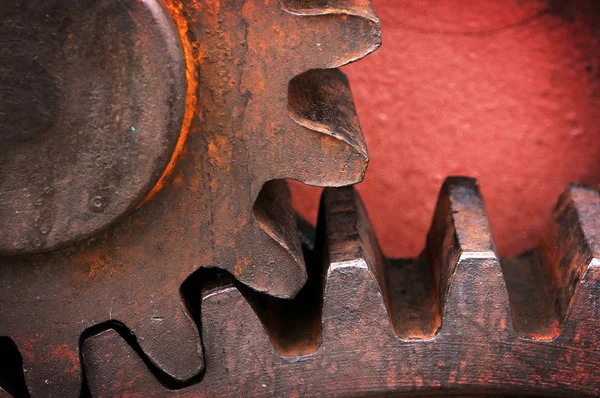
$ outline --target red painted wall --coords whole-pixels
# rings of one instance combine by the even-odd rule
[[[382,24],[383,47],[368,58],[344,68],[350,80],[371,159],[365,181],[358,186],[384,250],[390,256],[414,256],[422,249],[439,189],[446,175],[466,175],[478,178],[485,199],[497,245],[501,255],[512,255],[535,245],[558,196],[570,180],[594,184],[600,182],[600,2],[593,0],[373,0]],[[301,214],[314,221],[320,190],[293,183],[294,204]]]

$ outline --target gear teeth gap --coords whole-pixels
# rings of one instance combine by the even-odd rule
[[[238,283],[236,285],[238,289],[251,306],[263,325],[276,352],[283,357],[294,357],[312,354],[317,351],[322,341],[321,315],[323,286],[322,269],[319,261],[314,261],[315,254],[305,247],[305,258],[309,259],[307,266],[308,281],[305,285],[293,299],[282,299],[257,293]]]
[[[0,337],[0,397],[29,397],[30,395],[27,389],[23,372],[23,361],[20,353],[14,341],[8,337]]]

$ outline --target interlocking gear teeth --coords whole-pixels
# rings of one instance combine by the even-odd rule
[[[151,261],[135,262],[136,256],[131,257],[117,249],[108,256],[89,257],[89,248],[81,252],[60,252],[23,258],[4,258],[0,271],[0,278],[2,282],[0,314],[0,334],[12,336],[22,355],[26,381],[33,396],[77,396],[81,388],[81,377],[79,347],[81,335],[87,328],[106,321],[117,320],[125,324],[137,337],[139,343],[151,360],[173,378],[187,379],[197,374],[203,366],[198,332],[180,298],[178,281],[160,272],[150,272]],[[162,250],[154,244],[147,247],[152,254]],[[173,357],[174,348],[181,350],[180,356]],[[102,243],[93,248],[102,251]],[[127,232],[115,230],[115,234]]]
[[[361,181],[368,159],[347,82],[341,72],[328,70],[358,59],[375,50],[380,44],[379,24],[369,3],[319,2],[308,14],[300,10],[290,12],[277,1],[231,0],[200,2],[169,0],[165,2],[177,26],[185,55],[188,89],[182,134],[174,160],[145,204],[132,215],[94,238],[59,251],[31,256],[0,257],[0,335],[12,336],[22,353],[27,383],[33,396],[76,396],[80,389],[79,337],[90,327],[107,322],[120,322],[132,331],[148,360],[175,381],[184,382],[199,374],[203,366],[200,336],[180,298],[180,284],[201,267],[219,267],[230,271],[236,278],[256,290],[280,297],[293,297],[306,282],[306,273],[287,189],[282,179],[292,178],[316,185],[344,185]]]
[[[376,49],[380,42],[379,26],[368,3],[353,9],[363,9],[362,13],[371,17],[356,16],[351,11],[321,3],[317,17],[290,13],[277,1],[227,1],[195,4],[173,0],[173,8],[181,10],[187,21],[185,36],[196,38],[192,49],[198,72],[198,114],[191,124],[186,150],[180,161],[180,179],[185,186],[192,182],[192,190],[204,185],[206,193],[199,191],[187,207],[186,214],[207,213],[212,216],[195,223],[193,231],[211,231],[197,245],[206,255],[199,263],[226,269],[239,280],[256,290],[282,297],[293,297],[304,284],[306,278],[303,260],[293,252],[295,231],[283,232],[276,237],[272,229],[263,229],[269,222],[252,216],[252,209],[262,189],[270,189],[265,184],[275,179],[290,178],[317,185],[344,185],[358,182],[363,176],[367,161],[362,137],[345,78],[335,71],[311,71],[316,68],[333,68],[361,58]],[[298,85],[308,84],[313,91],[309,93]],[[312,112],[326,103],[325,112]],[[294,217],[290,206],[285,217]],[[265,233],[274,238],[270,243],[265,237]],[[333,126],[334,121],[343,127]]]
[[[89,384],[94,397],[136,392],[148,396],[209,396],[216,391],[225,396],[244,394],[254,396],[286,395],[291,396],[350,396],[363,393],[500,394],[517,391],[527,394],[584,396],[600,394],[598,343],[597,303],[600,296],[599,253],[600,195],[596,188],[573,186],[560,199],[542,246],[553,242],[560,277],[566,282],[555,284],[573,296],[566,303],[567,320],[559,335],[553,341],[536,341],[518,336],[513,326],[508,292],[494,247],[479,190],[474,179],[451,178],[444,184],[427,241],[425,260],[386,261],[378,250],[360,199],[353,188],[325,190],[319,223],[325,279],[322,315],[322,343],[314,354],[286,359],[277,354],[254,311],[234,284],[227,283],[205,290],[202,301],[202,322],[207,366],[204,378],[199,384],[174,392],[163,388],[144,367],[139,357],[110,330],[85,341],[84,349]],[[417,312],[434,320],[436,311],[442,316],[439,329],[434,322],[415,323],[416,316],[399,302],[425,291],[433,298],[420,306],[438,304],[435,311]],[[426,325],[435,333],[425,341],[421,335],[408,339],[398,335],[398,322]],[[394,268],[418,269],[416,265],[435,270],[419,274],[433,278],[425,287],[407,291],[415,281]],[[508,289],[531,289],[508,284]],[[114,376],[121,368],[129,372]],[[543,278],[532,282],[544,284]]]

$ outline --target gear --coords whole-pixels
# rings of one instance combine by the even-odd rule
[[[77,397],[81,388],[80,340],[97,326],[122,324],[135,338],[148,361],[175,384],[193,379],[204,369],[199,331],[181,297],[181,284],[198,269],[220,267],[251,288],[278,297],[293,297],[306,282],[305,266],[285,179],[290,178],[314,185],[339,186],[361,181],[368,159],[346,78],[334,68],[363,57],[380,46],[379,24],[369,1],[277,1],[235,0],[200,2],[178,0],[134,2],[83,2],[66,17],[46,26],[44,18],[58,16],[72,5],[70,1],[12,2],[0,12],[3,34],[0,53],[16,51],[12,43],[46,34],[64,41],[79,40],[69,53],[40,65],[52,76],[41,83],[56,98],[65,98],[76,106],[73,88],[59,84],[63,65],[77,65],[85,76],[86,57],[104,62],[107,69],[115,71],[114,80],[92,75],[81,89],[89,101],[81,105],[106,103],[110,114],[82,113],[83,126],[104,126],[103,117],[112,123],[107,129],[113,139],[98,159],[92,156],[98,145],[82,149],[64,134],[72,134],[73,124],[56,124],[65,120],[64,108],[38,112],[44,126],[22,120],[22,125],[44,129],[15,137],[2,131],[9,141],[32,161],[52,150],[36,137],[47,137],[49,126],[59,126],[60,137],[49,140],[61,153],[74,159],[67,169],[78,174],[65,177],[59,168],[45,169],[33,199],[41,198],[42,220],[27,208],[25,221],[16,224],[13,212],[0,213],[0,218],[27,244],[19,245],[0,234],[0,335],[11,337],[21,353],[27,386],[33,396]],[[86,16],[84,27],[107,26],[97,56],[84,51],[96,44],[93,36],[78,37],[77,22]],[[113,110],[111,91],[96,89],[111,84],[141,124],[131,124],[119,103]],[[13,189],[3,181],[0,209],[21,208]],[[99,130],[81,130],[81,142],[98,138]],[[153,70],[153,57],[176,71],[167,79],[160,64]],[[41,17],[40,24],[27,25],[30,13]],[[11,66],[22,65],[22,55],[11,57]],[[155,158],[147,160],[148,148],[161,152]],[[139,142],[122,138],[124,134],[142,137]],[[117,32],[128,32],[122,43],[116,39]],[[104,168],[120,171],[97,176]],[[185,75],[185,96],[178,80]],[[51,165],[63,157],[43,159]],[[148,91],[156,83],[162,90]],[[164,32],[178,32],[176,39]],[[55,226],[65,233],[54,235]],[[69,224],[82,226],[71,231]]]
[[[22,357],[22,363],[0,364],[0,383],[18,379],[21,366],[30,393],[35,396],[106,396],[303,396],[489,394],[600,395],[598,341],[600,290],[600,193],[595,188],[573,185],[561,197],[539,247],[516,258],[498,258],[477,184],[473,179],[451,177],[444,183],[423,254],[413,259],[388,259],[381,253],[362,204],[353,188],[326,189],[316,233],[296,221],[284,179],[295,179],[308,184],[337,187],[361,181],[368,158],[346,78],[334,68],[367,55],[380,45],[379,23],[368,0],[220,0],[202,3],[191,0],[79,2],[75,8],[67,0],[11,1],[0,12],[0,51],[10,61],[0,68],[1,108],[11,111],[0,120],[3,168],[0,172],[0,220],[7,226],[0,238],[0,335],[11,337],[15,347],[0,339],[0,357]],[[15,384],[2,386],[15,397],[28,393]],[[81,388],[82,364],[87,383]]]
[[[111,329],[86,340],[84,347],[86,372],[93,397],[131,395],[150,396],[332,396],[518,394],[576,396],[600,395],[597,304],[600,299],[600,192],[594,188],[574,185],[562,195],[538,249],[515,259],[501,259],[496,256],[484,206],[475,180],[451,177],[444,183],[423,254],[415,259],[386,259],[381,255],[360,199],[352,187],[327,190],[323,197],[316,245],[321,269],[312,272],[313,283],[293,301],[306,312],[292,312],[294,303],[260,296],[230,279],[202,288],[202,333],[205,344],[206,371],[200,383],[177,391],[168,390],[154,378],[139,356]],[[307,297],[322,297],[322,305],[307,301]]]

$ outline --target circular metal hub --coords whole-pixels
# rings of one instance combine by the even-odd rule
[[[171,157],[178,139],[185,109],[186,78],[184,58],[178,33],[169,14],[157,0],[84,0],[80,1],[62,0],[27,1],[7,0],[0,9],[0,254],[14,254],[47,250],[90,235],[126,214],[142,201],[163,173]]]

